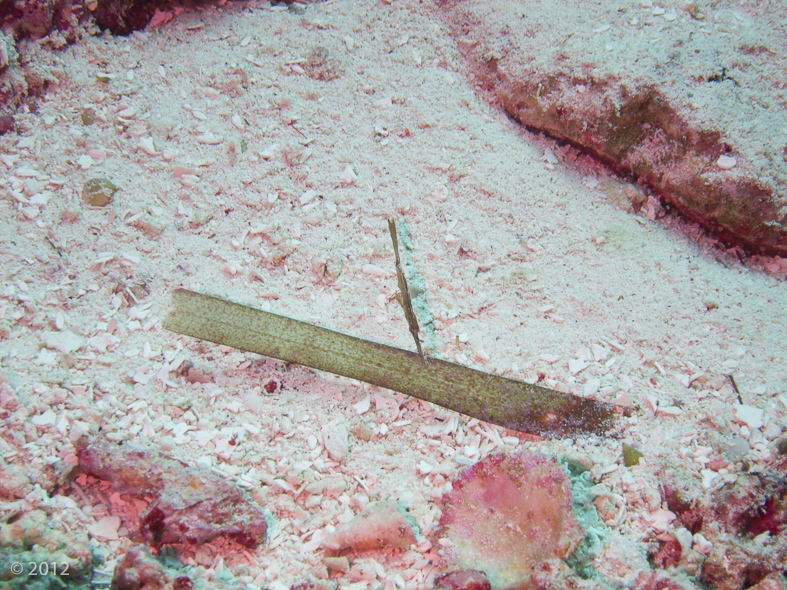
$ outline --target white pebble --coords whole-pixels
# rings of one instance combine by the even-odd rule
[[[744,424],[751,430],[755,430],[763,427],[764,410],[748,405],[734,404],[735,410],[735,421]]]
[[[575,375],[585,369],[589,366],[587,362],[581,359],[570,359],[568,363],[569,369],[571,373]]]
[[[593,344],[592,347],[593,355],[597,361],[602,361],[608,358],[609,351],[604,347],[598,344]]]
[[[362,400],[352,406],[359,415],[363,414],[369,410],[371,405],[371,396],[367,396]]]
[[[65,329],[66,325],[66,317],[62,311],[58,311],[55,315],[54,325],[57,330],[61,331]]]
[[[258,154],[264,159],[268,160],[272,158],[275,154],[276,149],[278,148],[278,144],[272,144]]]
[[[576,358],[581,360],[588,361],[588,362],[592,360],[592,356],[590,350],[584,347],[578,350],[576,354]]]
[[[737,163],[736,158],[725,155],[721,155],[718,159],[716,163],[719,168],[723,170],[729,170],[733,168]]]
[[[431,465],[422,460],[423,461],[420,461],[417,467],[420,474],[425,475],[426,475],[432,472],[433,468]]]
[[[197,137],[198,143],[206,145],[217,145],[223,143],[223,138],[214,134],[211,132],[207,132]]]
[[[88,526],[87,529],[91,536],[98,537],[107,540],[119,540],[118,531],[121,524],[121,520],[119,516],[106,516],[95,523]]]
[[[586,397],[594,395],[599,391],[601,383],[600,379],[596,378],[592,378],[587,380],[588,381],[582,385],[582,391],[583,397]]]
[[[549,148],[548,147],[545,151],[543,158],[545,161],[551,164],[555,164],[559,161],[554,152]]]
[[[56,422],[57,416],[55,412],[50,409],[42,414],[31,417],[31,421],[34,425],[41,426],[53,426]]]
[[[348,184],[352,184],[356,182],[357,176],[352,167],[348,163],[345,167],[339,179],[341,183]]]
[[[349,451],[349,432],[347,428],[344,424],[339,424],[323,432],[323,440],[324,446],[331,460],[341,463],[345,460]]]
[[[148,135],[147,137],[141,137],[139,140],[139,148],[149,156],[156,156],[156,147],[153,143],[153,138]]]
[[[47,334],[44,339],[45,346],[50,349],[56,350],[65,354],[70,354],[85,346],[86,342],[82,337],[70,331],[64,331]]]
[[[702,480],[702,484],[705,489],[710,489],[713,480],[717,478],[719,474],[709,469],[701,469]]]
[[[705,555],[708,555],[712,549],[713,544],[709,541],[700,533],[695,533],[693,537],[693,543],[694,541],[693,549]]]
[[[309,203],[317,196],[317,192],[313,190],[309,190],[300,195],[299,201],[302,206]]]
[[[80,168],[84,170],[90,168],[95,162],[93,158],[89,155],[82,155],[77,158],[77,163],[80,167]]]
[[[552,364],[558,361],[560,358],[559,356],[551,354],[543,354],[538,356],[538,359],[547,363]]]

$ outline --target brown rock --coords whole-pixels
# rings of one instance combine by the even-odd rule
[[[249,499],[240,489],[207,470],[195,468],[165,455],[151,447],[128,444],[116,445],[105,442],[93,442],[80,449],[78,455],[80,468],[85,472],[110,482],[117,491],[142,499],[146,496],[154,499],[140,515],[140,536],[154,546],[176,543],[201,544],[219,536],[228,537],[246,547],[252,547],[266,541],[267,523],[262,509]]]
[[[491,99],[522,124],[572,144],[610,164],[615,169],[648,183],[670,204],[723,239],[759,251],[787,255],[787,143],[783,134],[774,131],[787,128],[787,117],[781,89],[787,81],[787,38],[771,25],[774,15],[756,6],[743,7],[731,0],[716,1],[710,15],[692,5],[659,15],[637,3],[621,8],[616,4],[590,4],[577,0],[556,5],[530,0],[440,0],[443,12],[480,87],[489,92]],[[745,33],[729,35],[704,34],[707,25],[737,28],[734,18],[746,19]],[[735,158],[737,164],[727,171],[717,164],[721,155]]]

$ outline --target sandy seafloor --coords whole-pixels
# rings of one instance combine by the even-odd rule
[[[53,470],[75,462],[73,442],[84,432],[99,430],[111,440],[149,440],[185,463],[208,465],[252,490],[274,518],[266,545],[242,553],[227,552],[218,541],[180,555],[211,587],[281,588],[326,572],[317,534],[347,521],[373,500],[397,499],[407,503],[426,542],[408,551],[384,550],[350,556],[355,573],[333,577],[341,587],[427,588],[442,569],[434,532],[440,517],[440,498],[459,469],[489,453],[525,449],[592,460],[592,475],[621,502],[593,566],[610,583],[628,584],[649,567],[645,555],[663,501],[661,483],[669,471],[702,499],[737,474],[743,463],[766,465],[787,425],[785,260],[729,252],[698,228],[662,211],[654,198],[638,215],[618,206],[625,187],[586,157],[520,129],[475,92],[439,19],[417,1],[377,2],[330,2],[292,10],[263,3],[232,4],[161,16],[157,25],[123,39],[97,35],[62,50],[39,49],[59,79],[33,112],[19,117],[19,132],[0,137],[1,376],[20,404],[4,414],[0,456],[45,488]],[[497,373],[636,407],[633,417],[619,419],[618,438],[583,437],[542,441],[493,427],[390,391],[179,336],[161,329],[173,288],[184,286],[408,349],[414,347],[397,301],[393,257],[386,221],[390,216],[405,221],[412,237],[412,266],[423,276],[435,331],[424,342],[429,354]],[[117,532],[90,528],[101,581],[132,542],[123,524]],[[118,497],[103,503],[61,488],[76,501],[51,510],[64,519],[71,510],[87,528],[118,509]],[[83,183],[104,177],[119,188],[108,206],[90,208],[81,199]],[[301,481],[341,476],[347,489],[333,497],[298,493]],[[347,457],[334,462],[323,447],[324,435],[346,428],[350,433]],[[765,411],[762,428],[751,430],[735,411],[738,401]],[[634,469],[622,465],[621,442],[641,448],[645,459]],[[715,456],[730,460],[730,468],[717,473],[705,467]],[[186,379],[181,363],[191,363],[206,379]],[[25,507],[43,503],[40,488],[21,501]],[[271,395],[261,388],[271,378],[282,386]],[[84,110],[94,109],[95,123],[83,125]]]

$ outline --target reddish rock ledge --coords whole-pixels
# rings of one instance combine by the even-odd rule
[[[685,2],[680,9],[667,10],[651,3],[591,4],[573,0],[556,5],[530,0],[437,0],[441,10],[478,86],[500,107],[525,126],[571,144],[653,188],[668,203],[729,245],[739,245],[751,251],[787,256],[787,102],[784,90],[787,80],[787,35],[776,16],[763,7],[744,7],[730,0],[721,0],[707,7]]]

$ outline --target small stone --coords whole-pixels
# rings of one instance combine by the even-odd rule
[[[95,523],[87,527],[88,532],[93,536],[101,538],[105,540],[119,540],[118,532],[121,522],[120,516],[106,516]]]
[[[33,361],[35,365],[41,365],[52,366],[56,365],[58,361],[58,357],[56,352],[48,349],[41,349],[38,353]]]
[[[568,363],[569,369],[571,373],[575,375],[587,368],[589,366],[588,363],[581,359],[570,359]]]
[[[272,158],[275,154],[279,144],[272,144],[258,154],[264,159],[268,160]]]
[[[719,475],[719,474],[709,469],[701,469],[702,481],[702,486],[706,489],[710,489],[712,483]]]
[[[65,354],[70,354],[84,347],[86,343],[84,339],[71,331],[63,331],[47,334],[44,338],[44,343],[47,348],[55,350]]]
[[[50,409],[43,413],[32,417],[31,420],[32,423],[38,426],[52,426],[56,423],[57,417],[56,413]]]
[[[324,446],[331,460],[341,463],[345,460],[349,451],[349,432],[347,428],[344,424],[339,424],[323,432],[323,440]]]
[[[718,159],[716,163],[719,168],[723,170],[729,170],[736,166],[737,162],[736,158],[725,155],[721,155]]]
[[[91,125],[95,122],[96,116],[95,110],[92,108],[85,108],[81,113],[81,120],[83,125],[87,126]]]
[[[700,533],[695,533],[693,537],[693,548],[701,554],[708,555],[712,549],[713,544],[709,541]]]
[[[218,136],[211,132],[207,132],[197,137],[198,143],[205,145],[217,145],[223,143],[223,137]]]
[[[755,430],[761,428],[763,424],[764,410],[749,405],[741,404],[734,404],[735,412],[735,421],[746,425],[751,430]]]
[[[476,360],[481,363],[487,363],[490,361],[490,357],[488,353],[483,349],[482,348],[475,352],[475,354]]]
[[[364,509],[362,513],[354,517],[347,524],[340,527],[321,542],[322,546],[328,550],[339,551],[346,549],[352,549],[358,551],[395,547],[406,549],[417,543],[415,534],[407,518],[399,509],[398,503],[394,500],[378,502],[372,502]]]
[[[349,559],[346,557],[325,557],[323,561],[327,568],[331,570],[344,574],[348,572],[350,568]]]
[[[148,136],[146,137],[141,137],[137,147],[149,155],[156,155],[155,146],[152,137]]]
[[[586,397],[594,395],[599,391],[601,384],[601,380],[597,378],[589,378],[587,382],[583,384],[582,389],[582,393],[583,397]]]
[[[353,184],[357,181],[357,176],[352,167],[348,163],[345,167],[339,179],[341,183],[348,184]]]
[[[593,344],[592,347],[593,355],[597,361],[605,361],[608,357],[609,351],[604,347],[598,344]]]
[[[369,275],[379,277],[387,277],[388,273],[383,269],[378,266],[371,264],[367,264],[362,267],[362,272]]]
[[[77,163],[81,169],[85,170],[91,167],[95,162],[93,158],[89,155],[82,155],[77,158]]]
[[[317,195],[317,192],[313,190],[308,190],[300,196],[299,201],[302,206],[307,204],[314,200]]]
[[[111,182],[104,178],[94,178],[89,180],[83,185],[82,194],[83,201],[90,206],[103,207],[110,203],[114,194],[119,189]]]
[[[371,396],[366,396],[365,398],[353,405],[354,410],[355,408],[356,413],[360,415],[366,412],[370,409],[371,403]]]

